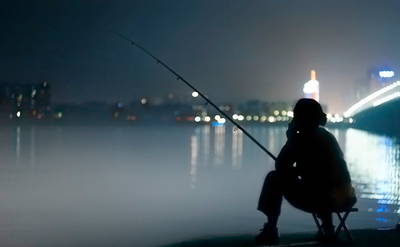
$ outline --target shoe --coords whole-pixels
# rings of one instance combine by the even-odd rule
[[[263,229],[259,229],[261,230],[261,233],[257,236],[255,238],[255,242],[258,243],[267,244],[271,245],[278,244],[279,242],[280,237],[278,232],[278,228],[274,227],[272,227],[266,223],[265,222]]]

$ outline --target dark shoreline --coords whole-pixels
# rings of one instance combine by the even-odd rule
[[[286,234],[281,234],[281,240],[279,244],[274,246],[312,246],[316,247],[321,246],[328,246],[332,247],[339,246],[350,246],[371,247],[375,246],[386,247],[398,247],[400,244],[400,230],[396,230],[393,228],[377,228],[373,229],[349,229],[356,243],[351,243],[343,231],[339,235],[338,241],[334,244],[321,244],[315,240],[315,236],[316,232],[310,232]],[[158,246],[161,247],[237,247],[270,246],[268,245],[256,244],[253,239],[254,239],[255,235],[239,235],[212,235],[168,245]]]

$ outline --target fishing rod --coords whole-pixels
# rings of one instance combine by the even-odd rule
[[[260,143],[252,136],[241,126],[238,124],[230,117],[224,112],[217,107],[214,103],[188,82],[184,79],[178,74],[164,63],[156,57],[141,46],[134,42],[130,39],[123,35],[112,30],[109,30],[109,32],[113,33],[121,38],[126,40],[126,41],[130,42],[130,44],[135,46],[157,61],[157,64],[160,64],[168,70],[177,77],[177,80],[181,80],[183,82],[193,90],[199,94],[206,102],[212,106],[227,119],[231,122],[239,129],[257,145],[265,152],[275,161],[276,161],[276,157],[270,152]]]

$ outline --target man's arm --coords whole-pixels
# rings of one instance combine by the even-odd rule
[[[288,139],[288,142],[284,145],[279,154],[275,163],[275,168],[278,174],[278,175],[282,175],[287,174],[293,167],[294,162],[295,164],[295,154],[294,149],[292,143]]]

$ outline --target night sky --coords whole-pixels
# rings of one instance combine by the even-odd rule
[[[107,31],[111,29],[125,35],[146,48],[214,101],[231,101],[236,102],[251,99],[293,101],[302,97],[303,84],[310,79],[310,70],[315,69],[320,83],[320,102],[328,105],[329,112],[343,112],[354,103],[353,98],[355,84],[365,80],[367,68],[387,65],[400,75],[400,1],[340,0],[246,1],[205,0],[159,1],[108,1],[92,0],[62,1],[0,0],[0,83],[15,83],[32,84],[47,81],[52,85],[52,99],[54,103],[78,103],[86,101],[128,102],[143,97],[190,94],[191,90],[148,56],[122,39]]]

